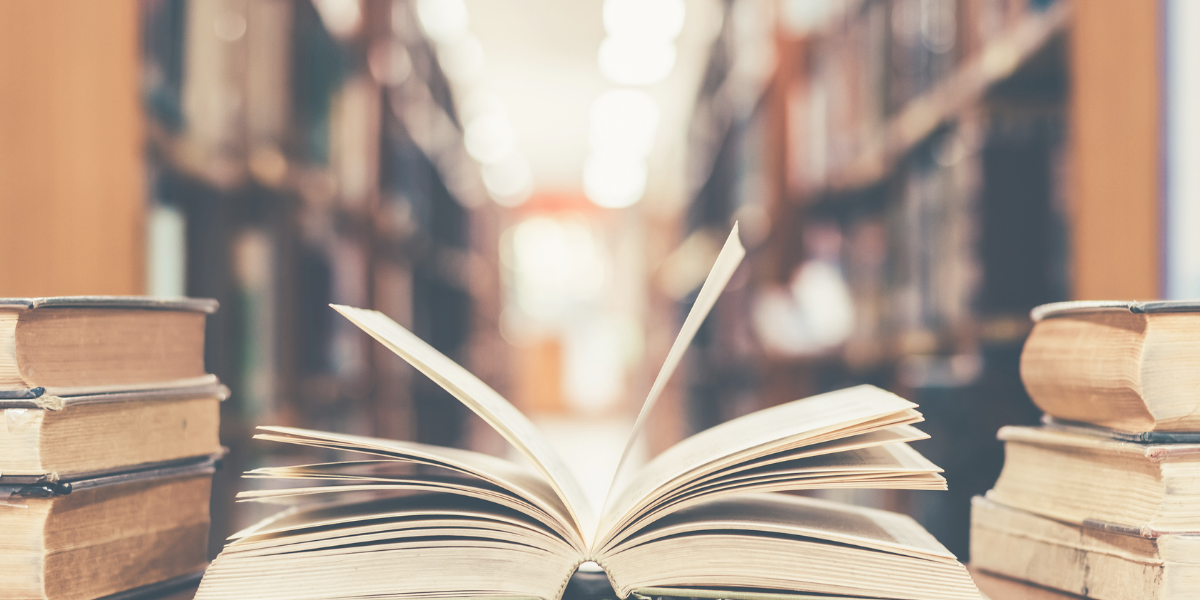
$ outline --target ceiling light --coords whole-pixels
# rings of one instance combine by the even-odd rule
[[[455,97],[459,99],[457,103],[458,115],[463,122],[472,122],[475,118],[485,115],[506,115],[506,107],[501,97],[493,91],[478,87],[474,87],[465,93]]]
[[[509,207],[518,205],[527,200],[533,189],[533,180],[531,168],[523,156],[518,153],[514,152],[497,162],[483,166],[481,172],[484,183],[490,195],[498,204]]]
[[[514,144],[512,129],[507,120],[500,116],[495,114],[480,116],[469,122],[464,133],[464,143],[470,155],[480,162],[485,164],[497,162],[510,153]]]
[[[478,78],[484,67],[484,51],[482,46],[476,38],[468,33],[452,44],[440,45],[437,52],[438,62],[449,79],[457,83],[468,83]]]
[[[600,70],[609,80],[621,85],[650,85],[663,80],[672,70],[676,57],[676,51],[672,41],[613,36],[607,38],[601,43],[598,59]]]
[[[468,10],[463,0],[417,0],[417,15],[423,29],[428,36],[439,44],[452,44],[468,32],[469,17]]]
[[[314,5],[326,29],[334,38],[347,39],[357,34],[362,25],[362,13],[358,0],[314,0]]]
[[[628,37],[651,40],[670,41],[675,39],[680,33],[683,27],[686,11],[684,0],[605,0],[603,7],[603,21],[608,34],[615,37]]]
[[[648,156],[652,148],[659,119],[659,108],[653,97],[641,90],[618,89],[608,91],[596,99],[591,107],[589,141],[593,152],[627,154],[640,158]]]
[[[645,192],[647,169],[644,161],[617,156],[601,154],[592,154],[584,164],[583,183],[585,195],[596,205],[607,208],[622,208],[630,206],[638,202]]]

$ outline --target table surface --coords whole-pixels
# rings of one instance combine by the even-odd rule
[[[1080,600],[1079,596],[1054,591],[1001,577],[989,575],[972,568],[971,573],[981,591],[986,595],[989,600]],[[158,600],[193,600],[197,587],[192,586],[159,598]],[[603,593],[601,597],[616,598]]]

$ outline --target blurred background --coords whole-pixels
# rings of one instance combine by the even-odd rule
[[[1179,0],[152,0],[108,2],[0,3],[0,295],[145,294],[213,297],[222,307],[208,322],[207,364],[234,392],[223,407],[222,440],[231,450],[214,490],[213,554],[227,535],[271,510],[232,502],[245,469],[321,458],[249,441],[256,424],[291,425],[507,453],[505,442],[447,395],[326,307],[330,302],[377,308],[497,388],[542,426],[595,496],[602,497],[629,426],[724,237],[736,220],[749,253],[670,385],[639,453],[648,456],[699,430],[763,407],[860,383],[876,384],[920,403],[932,439],[914,445],[946,470],[950,492],[838,491],[832,497],[911,513],[966,561],[969,497],[990,487],[1002,462],[996,428],[1038,418],[1019,381],[1017,365],[1032,306],[1056,300],[1200,297],[1200,38],[1200,3]]]

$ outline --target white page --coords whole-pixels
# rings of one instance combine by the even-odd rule
[[[622,489],[611,492],[602,517],[600,537],[612,535],[614,528],[633,514],[636,507],[669,488],[672,483],[696,468],[717,463],[732,463],[750,458],[758,451],[776,452],[783,446],[801,444],[806,440],[891,416],[899,420],[907,420],[906,415],[916,405],[894,394],[869,385],[861,385],[790,402],[754,412],[698,433],[669,448],[636,472]],[[885,420],[880,427],[891,427]]]
[[[618,465],[601,514],[606,514],[616,495],[631,477],[628,461],[632,449],[640,435],[648,417],[695,335],[746,254],[738,235],[738,225],[736,221],[731,232],[703,285],[657,376],[636,420]]]
[[[790,496],[779,494],[748,494],[742,496],[713,500],[665,517],[643,531],[629,537],[622,545],[637,544],[684,532],[705,531],[723,532],[734,530],[777,533],[807,537],[946,562],[955,562],[955,557],[921,526],[906,515],[813,498]]]
[[[582,532],[578,530],[565,503],[543,476],[537,471],[501,458],[466,450],[401,441],[283,427],[260,427],[266,433],[254,435],[257,439],[383,456],[398,468],[413,468],[417,465],[427,465],[438,468],[446,468],[468,474],[508,490],[534,504],[554,517],[562,527],[574,533],[568,538],[585,550]],[[248,477],[275,469],[257,469],[244,474]],[[303,467],[288,467],[297,470]]]
[[[487,422],[531,462],[548,481],[567,507],[588,544],[597,528],[596,517],[579,483],[558,455],[529,420],[506,399],[465,369],[439,352],[414,334],[380,312],[339,305],[331,305],[339,312],[450,393]]]

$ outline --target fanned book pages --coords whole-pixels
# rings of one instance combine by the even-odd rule
[[[923,419],[912,403],[880,389],[862,386],[803,399],[748,415],[689,437],[638,468],[622,458],[605,506],[590,507],[578,481],[526,417],[488,386],[380,313],[337,305],[342,314],[455,396],[508,440],[533,467],[461,449],[279,427],[263,427],[260,439],[357,453],[358,461],[256,469],[247,476],[292,481],[294,487],[242,493],[242,500],[292,504],[282,512],[235,535],[207,571],[196,599],[523,598],[558,600],[578,565],[591,560],[603,567],[618,594],[703,596],[721,598],[828,598],[948,600],[981,598],[965,568],[915,521],[901,515],[772,492],[835,488],[945,489],[939,469],[905,444],[926,436],[910,425]],[[631,436],[631,443],[695,333],[744,255],[735,226],[663,366]]]

